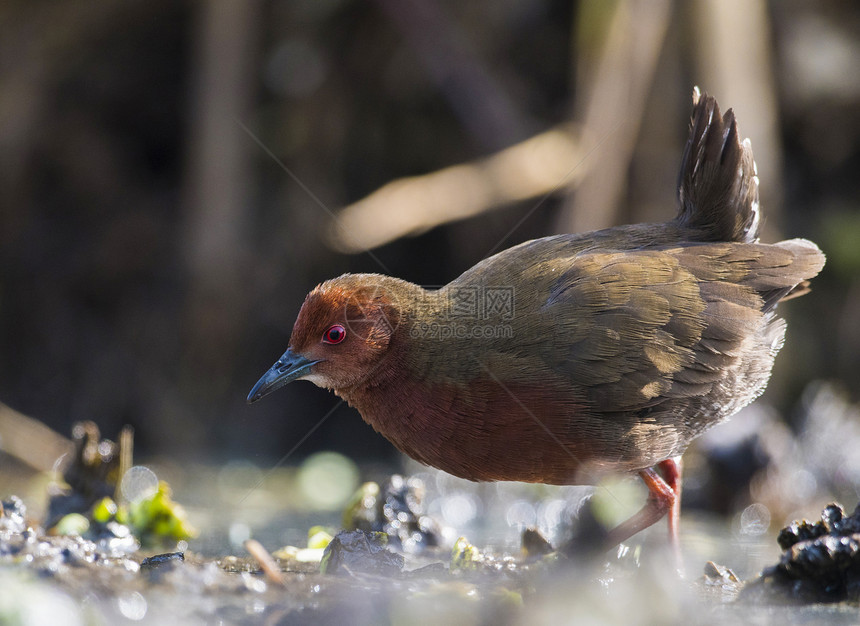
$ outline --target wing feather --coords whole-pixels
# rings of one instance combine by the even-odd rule
[[[551,350],[557,355],[559,337],[567,340],[568,349],[563,359],[551,358],[554,369],[574,383],[585,387],[587,397],[596,412],[608,414],[646,409],[672,399],[706,395],[745,355],[751,338],[765,334],[773,319],[769,312],[779,299],[820,270],[821,251],[801,239],[774,245],[734,243],[691,244],[673,247],[617,252],[585,252],[571,258],[569,266],[555,283],[541,312],[556,330]]]

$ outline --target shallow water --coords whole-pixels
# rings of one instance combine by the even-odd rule
[[[406,554],[405,574],[387,577],[367,574],[321,575],[314,564],[280,563],[287,570],[283,587],[266,578],[242,547],[244,540],[254,537],[271,553],[285,545],[305,546],[311,525],[340,528],[342,503],[332,496],[333,486],[307,479],[303,467],[265,470],[244,462],[221,466],[179,465],[154,462],[149,467],[173,486],[175,499],[184,505],[200,536],[188,542],[186,562],[172,563],[161,573],[138,573],[141,554],[109,562],[79,557],[77,566],[60,559],[47,566],[36,559],[0,558],[0,621],[20,614],[44,623],[44,616],[73,615],[69,623],[164,622],[192,623],[218,621],[234,623],[284,622],[415,623],[421,622],[482,623],[706,623],[856,623],[858,612],[856,605],[768,606],[735,603],[737,584],[703,584],[702,571],[708,560],[730,568],[742,580],[750,580],[779,557],[774,531],[762,522],[762,510],[748,507],[729,519],[686,512],[681,519],[681,539],[685,576],[679,577],[667,547],[665,521],[634,537],[627,546],[593,562],[573,558],[561,565],[525,565],[520,550],[521,531],[525,526],[536,526],[554,545],[563,540],[585,497],[594,494],[595,506],[604,515],[623,518],[639,508],[645,495],[636,480],[614,482],[595,488],[513,484],[475,484],[418,466],[410,466],[425,484],[425,510],[442,524],[441,549],[422,556]],[[450,573],[450,546],[462,535],[487,557],[483,565]],[[386,477],[385,468],[331,470],[327,469],[355,483],[363,476]],[[227,573],[207,556],[224,564],[226,555],[235,555]]]

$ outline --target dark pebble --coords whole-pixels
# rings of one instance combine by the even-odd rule
[[[384,533],[356,530],[354,531],[342,531],[335,536],[326,548],[321,563],[321,571],[326,574],[349,573],[359,572],[384,576],[398,576],[404,564],[404,557],[387,549],[388,537]]]
[[[171,568],[178,562],[183,562],[185,559],[184,552],[174,552],[170,553],[161,554],[146,558],[140,563],[140,568],[141,572],[146,571],[151,571],[166,567]]]

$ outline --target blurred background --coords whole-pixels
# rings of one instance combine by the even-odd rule
[[[288,465],[321,450],[334,450],[360,463],[402,463],[395,450],[344,404],[311,384],[293,384],[251,408],[244,403],[248,390],[281,354],[305,294],[319,282],[345,272],[384,272],[424,285],[443,285],[492,252],[543,235],[672,218],[675,211],[675,179],[687,132],[694,84],[737,111],[741,133],[751,137],[762,185],[766,241],[802,235],[820,244],[829,258],[810,295],[782,307],[789,322],[788,340],[760,407],[729,436],[745,459],[806,458],[789,445],[756,457],[763,423],[786,441],[802,436],[817,405],[820,430],[838,422],[831,443],[860,428],[853,403],[860,393],[860,5],[849,0],[535,1],[305,0],[62,2],[7,0],[0,9],[0,401],[68,436],[73,421],[93,419],[110,438],[126,423],[135,427],[137,453],[182,462],[247,459],[268,468],[292,450]],[[0,451],[0,473],[19,461]],[[702,506],[732,508],[712,493]]]

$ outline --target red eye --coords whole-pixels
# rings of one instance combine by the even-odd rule
[[[344,327],[340,325],[332,325],[324,334],[322,340],[324,343],[333,344],[341,343],[346,337],[346,331]]]

